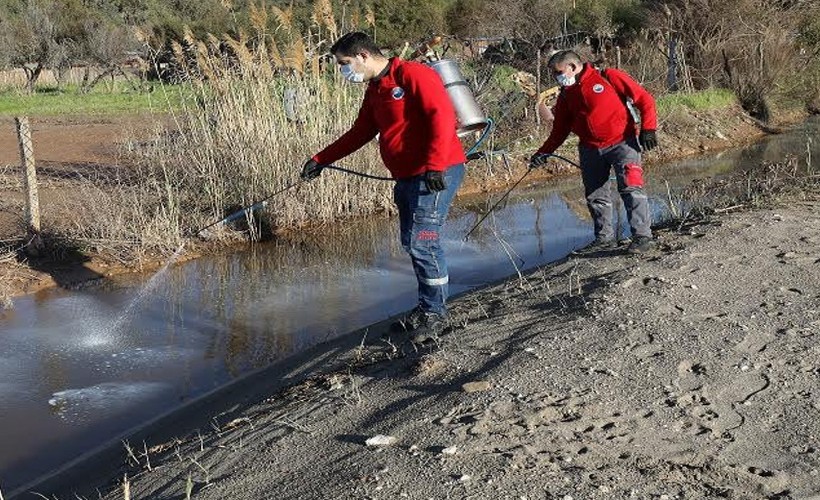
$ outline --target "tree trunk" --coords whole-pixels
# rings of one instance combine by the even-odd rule
[[[43,64],[38,63],[33,69],[27,66],[23,66],[24,71],[26,74],[26,89],[28,93],[34,93],[36,83],[43,69]]]
[[[84,94],[89,92],[103,79],[109,75],[113,75],[114,71],[115,71],[116,67],[107,68],[93,79],[92,81],[79,90]]]
[[[672,91],[678,91],[677,72],[677,38],[675,34],[670,33],[668,48],[667,90]]]

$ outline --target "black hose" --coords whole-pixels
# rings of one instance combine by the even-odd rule
[[[325,165],[324,169],[334,170],[346,173],[365,178],[376,180],[387,181],[391,181],[396,180],[391,177],[387,177],[377,176],[356,171],[340,167],[333,165]]]

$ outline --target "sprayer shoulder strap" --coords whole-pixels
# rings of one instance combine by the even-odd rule
[[[610,79],[606,76],[607,69],[598,69],[598,71],[601,76],[613,89],[619,97],[636,123],[641,123],[640,115],[635,108],[635,107],[631,98],[620,93],[616,87],[612,83]]]
[[[621,94],[618,90],[612,83],[610,79],[608,78],[606,73],[608,69],[598,69],[598,71],[600,75],[613,89],[623,101],[626,101],[627,97]]]
[[[404,66],[405,62],[403,60],[402,63],[397,66],[394,73],[394,80],[397,85],[406,91],[405,85],[404,76]]]

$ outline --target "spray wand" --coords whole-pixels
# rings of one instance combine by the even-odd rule
[[[464,242],[468,241],[469,237],[483,222],[511,193],[530,173],[534,169],[528,168],[524,174],[505,192],[503,196],[496,201],[493,205],[477,222],[468,232],[464,238]],[[554,154],[548,154],[547,156],[559,159],[569,163],[578,168],[582,168],[578,164],[562,156]],[[509,168],[508,160],[506,154],[501,154],[506,167]],[[486,156],[486,153],[482,152],[474,155],[474,159],[480,158]]]
[[[270,199],[291,189],[306,181],[301,178],[292,182],[280,189],[246,207],[240,209],[235,212],[196,231],[195,236],[204,236],[207,230],[233,221],[252,212],[266,207]],[[356,171],[333,165],[325,165],[324,169],[334,170],[373,180],[388,181],[395,180],[390,177],[377,176]]]

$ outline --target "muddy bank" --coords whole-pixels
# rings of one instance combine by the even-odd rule
[[[131,498],[185,498],[187,489],[196,498],[504,498],[807,498],[820,492],[820,408],[814,395],[820,389],[818,337],[820,332],[820,202],[816,197],[757,211],[725,215],[708,223],[691,223],[681,231],[659,231],[660,249],[645,258],[613,254],[571,259],[458,299],[452,305],[456,328],[437,345],[416,350],[399,335],[387,335],[384,325],[356,333],[289,370],[281,379],[256,378],[238,397],[237,388],[165,427],[162,439],[145,436],[147,452],[120,453],[122,464],[102,489],[106,499],[122,499],[122,478],[127,474]],[[57,493],[59,498],[73,498],[72,491],[88,494],[95,486],[86,475],[74,475]],[[367,440],[379,435],[389,444],[367,446]],[[287,390],[277,388],[283,379],[292,385]]]

